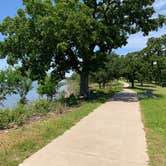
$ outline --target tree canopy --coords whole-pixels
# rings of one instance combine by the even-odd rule
[[[56,1],[48,0],[23,0],[23,3],[26,9],[18,9],[17,16],[13,17],[14,18],[7,17],[0,26],[0,31],[5,37],[4,41],[0,43],[0,53],[1,57],[7,57],[9,64],[15,64],[21,61],[22,67],[22,73],[26,74],[26,70],[31,71],[30,76],[33,80],[43,80],[49,70],[54,78],[64,78],[67,71],[72,70],[76,72],[80,75],[80,95],[86,97],[89,95],[88,82],[88,77],[89,73],[94,71],[102,65],[106,59],[106,55],[111,53],[112,49],[120,47],[127,44],[127,39],[129,35],[142,31],[144,35],[148,35],[149,31],[156,30],[163,25],[165,19],[161,14],[156,18],[152,18],[155,11],[152,5],[155,0],[99,0],[85,0],[81,1],[75,0],[60,0]]]

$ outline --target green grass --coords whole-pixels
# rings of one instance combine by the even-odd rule
[[[139,94],[144,93],[145,90],[150,89],[156,97],[157,98],[145,98],[140,100],[142,114],[143,120],[146,130],[146,134],[148,146],[148,151],[150,159],[150,165],[153,166],[166,166],[166,88],[164,88],[157,86],[144,84],[146,85],[142,87],[137,85],[135,89]]]
[[[50,118],[46,120],[40,121],[35,122],[29,125],[26,125],[19,129],[11,131],[5,134],[0,134],[0,165],[5,166],[16,166],[23,161],[23,160],[31,155],[35,152],[40,149],[58,136],[62,134],[67,130],[77,123],[81,119],[86,116],[109,98],[116,92],[122,89],[122,86],[117,83],[112,86],[112,90],[110,92],[110,88],[109,86],[105,89],[104,90],[100,90],[95,88],[94,93],[92,98],[86,101],[81,101],[80,105],[74,106],[70,108],[72,111],[61,115]]]

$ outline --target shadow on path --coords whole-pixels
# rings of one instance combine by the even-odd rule
[[[113,98],[108,101],[116,101],[131,102],[137,102],[138,101],[138,97],[136,93],[126,92],[127,91],[124,91],[120,92],[115,95],[114,96]]]

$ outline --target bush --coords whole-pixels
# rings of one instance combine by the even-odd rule
[[[65,109],[65,107],[60,103],[62,102],[55,102],[52,107],[54,109],[58,112],[62,113]]]
[[[166,82],[162,82],[161,85],[162,87],[166,87]]]
[[[53,102],[49,101],[43,100],[39,100],[35,102],[32,108],[33,110],[33,114],[42,114],[40,115],[45,114],[49,113],[47,112],[55,111],[60,112],[64,110],[64,108],[62,104],[58,101],[51,101]]]
[[[24,105],[18,104],[15,108],[11,109],[13,110],[5,109],[1,111],[0,112],[0,129],[4,129],[11,128],[15,126],[19,126],[24,124],[30,118],[36,115],[45,115],[49,112],[54,111],[61,113],[65,110],[64,106],[58,101],[51,102],[44,100],[39,100],[34,103],[26,106]],[[74,100],[69,101],[72,103],[73,101]]]
[[[33,104],[31,109],[32,109],[33,112],[31,113],[36,114],[48,114],[46,113],[50,112],[50,102],[45,100],[39,100],[37,101]]]
[[[6,110],[0,110],[0,129],[4,129],[9,128],[10,124],[12,120],[11,115],[11,113],[9,109],[4,109]]]
[[[67,98],[66,99],[66,103],[70,106],[78,104],[78,99],[79,101],[78,97],[73,94],[72,94]]]
[[[14,125],[21,125],[25,123],[29,116],[30,116],[27,108],[23,105],[19,104],[20,105],[16,105],[18,106],[12,110],[11,111],[11,121],[13,124]]]

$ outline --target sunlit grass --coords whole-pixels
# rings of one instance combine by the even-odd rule
[[[144,93],[146,89],[150,89],[153,93],[154,96],[151,98],[145,98],[140,100],[142,115],[144,123],[146,130],[146,134],[148,146],[148,151],[150,159],[150,165],[153,166],[166,166],[166,88],[165,88],[151,84],[146,84],[142,87],[137,84],[136,88],[134,89],[139,93]]]

